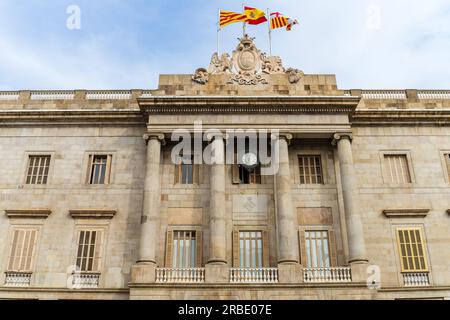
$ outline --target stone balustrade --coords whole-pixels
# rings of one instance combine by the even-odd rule
[[[20,95],[19,92],[9,91],[0,91],[0,101],[2,100],[13,101],[18,100]]]
[[[260,284],[269,283],[278,283],[278,268],[230,268],[230,283],[242,283],[255,284],[262,283]]]
[[[187,268],[183,269],[167,268],[156,268],[156,282],[159,283],[205,283],[205,268]]]
[[[121,90],[113,91],[109,90],[106,90],[102,91],[87,91],[86,94],[86,99],[89,100],[130,100],[132,97],[132,92],[128,90]]]
[[[73,91],[32,91],[30,95],[30,99],[33,100],[73,100],[75,97],[75,92]]]
[[[401,274],[403,275],[404,286],[409,287],[419,287],[430,286],[430,282],[429,273],[425,272],[420,273],[420,272],[416,273],[405,273]]]
[[[446,100],[450,100],[450,90],[419,90],[418,93],[418,98],[422,100],[438,100],[442,99]]]
[[[352,282],[352,276],[350,267],[334,267],[332,268],[307,268],[303,269],[303,275],[305,283],[348,283]]]
[[[31,277],[32,273],[28,272],[6,272],[5,282],[5,286],[12,287],[29,287],[31,283]]]
[[[92,289],[97,288],[99,287],[100,273],[74,273],[72,276],[72,284],[74,289]]]
[[[361,95],[363,99],[370,100],[405,100],[407,99],[407,95],[406,90],[363,90]]]

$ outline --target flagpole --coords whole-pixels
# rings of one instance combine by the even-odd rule
[[[217,53],[219,57],[220,55],[220,33],[221,29],[220,24],[220,9],[218,9],[218,14],[217,31]]]
[[[246,33],[246,23],[244,20],[243,25],[243,37],[245,37]],[[243,15],[245,12],[245,4],[243,1],[242,5]]]
[[[268,24],[269,40],[269,51],[271,57],[272,55],[272,36],[271,23],[271,19],[270,10],[268,7],[267,11],[268,19]]]

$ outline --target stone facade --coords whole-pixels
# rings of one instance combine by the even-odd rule
[[[339,90],[334,75],[310,75],[294,69],[285,70],[275,56],[268,59],[253,47],[251,38],[240,43],[257,53],[254,67],[246,59],[237,71],[227,56],[213,61],[209,69],[202,69],[194,75],[161,75],[159,89],[112,91],[40,91],[0,92],[0,298],[89,299],[450,299],[450,178],[446,155],[450,153],[450,91],[416,90]],[[234,184],[232,166],[225,163],[200,166],[196,185],[175,184],[176,167],[171,160],[173,130],[184,128],[194,133],[194,122],[202,121],[203,129],[219,129],[223,134],[204,142],[222,151],[227,143],[226,129],[258,129],[279,130],[280,169],[274,176],[261,176],[261,184]],[[334,265],[352,276],[349,282],[323,278],[319,283],[308,281],[300,230],[306,225],[333,230]],[[234,281],[230,272],[236,255],[233,231],[262,229],[267,236],[267,272],[276,274],[276,280],[264,276],[249,283]],[[162,272],[167,272],[167,231],[176,225],[202,233],[201,261],[196,274],[178,277],[171,283],[161,281]],[[414,226],[423,229],[429,281],[418,286],[405,286],[396,234],[398,226]],[[93,287],[72,288],[72,267],[76,262],[78,241],[77,232],[84,228],[96,228],[105,232],[98,282]],[[6,285],[13,233],[15,227],[38,229],[29,282],[26,286]],[[86,184],[90,155],[97,153],[112,155],[110,182],[106,185]],[[51,155],[47,185],[31,185],[26,182],[29,155]],[[321,155],[322,183],[305,185],[300,180],[298,155]],[[406,155],[411,182],[401,185],[390,182],[384,158],[385,153]],[[374,269],[380,271],[380,287],[367,286]]]

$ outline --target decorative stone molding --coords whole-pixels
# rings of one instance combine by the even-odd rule
[[[27,210],[5,210],[5,212],[8,218],[33,219],[47,219],[48,217],[52,212],[51,210],[45,209],[31,209]]]
[[[343,139],[347,139],[351,141],[353,140],[353,134],[351,133],[335,133],[333,136],[332,145],[335,146],[336,146],[339,140]]]
[[[430,211],[430,209],[386,209],[382,211],[386,218],[423,218],[427,217]]]
[[[203,85],[207,83],[209,80],[209,75],[207,70],[203,68],[198,68],[192,78],[193,81]]]
[[[111,219],[116,215],[117,211],[115,210],[70,210],[69,212],[72,218],[77,219]]]
[[[304,72],[300,70],[292,68],[290,68],[286,70],[286,72],[288,75],[289,82],[292,84],[295,84],[299,82],[304,76]]]
[[[143,136],[143,138],[147,144],[148,142],[148,141],[153,139],[158,140],[163,143],[165,143],[165,135],[162,133],[145,133]]]

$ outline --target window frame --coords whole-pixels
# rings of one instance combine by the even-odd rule
[[[100,274],[103,266],[103,257],[105,252],[103,243],[104,245],[106,234],[104,228],[92,227],[79,227],[77,231],[76,246],[76,251],[74,264],[77,268],[75,269],[82,274]],[[95,265],[95,257],[99,249],[99,255],[97,263],[98,265],[97,270],[82,270],[81,266],[77,265],[79,258],[83,259],[89,259],[89,253],[87,258],[82,256],[80,258],[78,255],[80,248],[80,244],[81,236],[82,232],[96,232],[96,241],[94,245],[93,260],[92,264]],[[101,234],[100,244],[98,244],[98,234]]]
[[[187,157],[191,157],[191,164],[185,164],[182,162],[178,164],[174,164],[173,166],[174,170],[174,185],[177,186],[189,187],[190,186],[199,186],[202,184],[201,173],[201,165],[197,164],[194,163],[194,154],[188,154],[190,155],[185,155],[180,158]],[[183,183],[182,178],[183,180],[183,166],[187,166],[186,165],[192,166],[192,183]]]
[[[447,184],[450,184],[450,150],[441,150],[440,153],[440,157],[442,164],[444,176],[444,179]]]
[[[297,160],[298,180],[300,185],[303,186],[316,186],[325,185],[324,170],[323,156],[322,153],[316,153],[313,152],[309,153],[297,153]],[[300,162],[300,158],[302,158],[303,157],[309,157],[314,158],[312,157],[317,157],[319,158],[321,174],[320,173],[321,182],[319,183],[306,183],[306,174],[305,177],[305,183],[301,182]],[[309,180],[311,181],[313,176],[310,173],[310,178]],[[317,179],[317,174],[315,178]],[[318,166],[313,166],[316,167]]]
[[[394,225],[395,239],[397,246],[398,258],[400,262],[400,271],[403,275],[403,273],[431,273],[430,267],[429,258],[427,247],[427,242],[425,234],[424,227],[417,225]],[[423,254],[423,258],[425,266],[425,268],[421,269],[409,269],[405,268],[401,247],[399,231],[419,231],[421,238],[422,242],[421,242]]]
[[[399,187],[410,186],[416,183],[413,163],[411,154],[409,150],[384,150],[380,152],[380,159],[383,184],[389,187]],[[389,168],[386,167],[386,156],[406,156],[407,166],[409,172],[410,180],[412,182],[406,183],[400,183],[392,182],[391,178],[389,177],[390,173]]]
[[[270,229],[266,226],[233,226],[232,243],[232,253],[233,267],[237,268],[241,268],[240,239],[240,232],[261,232],[262,238],[262,268],[270,268],[270,256],[271,252],[270,247]],[[247,267],[242,267],[245,269]]]
[[[20,182],[21,187],[31,189],[43,189],[47,187],[52,184],[53,170],[54,170],[55,152],[53,151],[44,150],[40,151],[26,151],[23,158],[22,176]],[[46,184],[27,184],[27,180],[30,161],[30,157],[34,156],[45,156],[50,157],[49,169],[48,171],[47,180]]]
[[[173,236],[175,232],[196,232],[196,260],[195,267],[190,268],[199,268],[203,267],[203,248],[204,250],[203,241],[203,230],[202,226],[182,225],[169,225],[166,231],[165,254],[164,259],[166,268],[173,268],[173,252],[174,238]]]
[[[5,272],[24,273],[29,273],[34,274],[35,266],[37,262],[37,256],[39,252],[40,238],[42,233],[41,230],[41,225],[23,224],[15,224],[11,226],[9,234],[9,239],[7,248],[7,257],[5,260]],[[30,268],[27,270],[11,270],[13,269],[8,267],[11,263],[12,252],[14,241],[14,236],[16,231],[24,231],[27,230],[36,231],[36,236],[33,247],[33,250],[30,263],[29,262]]]
[[[300,251],[299,255],[300,259],[300,263],[303,267],[307,268],[307,262],[306,239],[306,232],[328,232],[328,246],[330,261],[330,268],[338,266],[338,252],[337,233],[335,230],[334,225],[300,225],[298,229],[299,245],[299,249]]]

